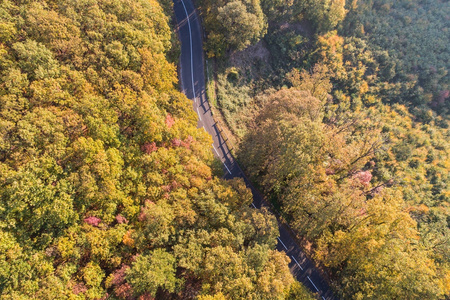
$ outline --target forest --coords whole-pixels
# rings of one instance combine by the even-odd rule
[[[266,196],[295,232],[308,254],[329,274],[334,291],[341,299],[447,299],[450,295],[450,203],[448,186],[450,165],[449,154],[449,60],[450,54],[448,25],[449,1],[335,0],[259,0],[200,0],[199,5],[207,35],[205,49],[212,70],[208,75],[207,93],[221,123],[225,125],[236,156],[253,182]],[[224,21],[227,16],[233,16],[233,23]]]
[[[275,249],[278,230],[276,217],[267,209],[251,209],[252,194],[241,179],[225,180],[210,148],[213,139],[197,126],[197,118],[190,101],[180,91],[176,73],[180,48],[173,22],[172,0],[2,0],[0,8],[0,299],[188,299],[211,300],[238,299],[315,299],[313,295],[294,279],[288,268],[290,258]],[[343,299],[447,299],[450,295],[449,102],[449,40],[448,21],[450,2],[443,0],[196,0],[206,33],[204,48],[208,64],[208,95],[219,122],[225,124],[236,156],[251,180],[264,194],[276,211],[292,229],[308,254],[328,276],[336,296]]]
[[[265,209],[257,210],[249,208],[253,196],[241,180],[223,180],[210,151],[211,137],[197,127],[197,119],[190,101],[178,89],[176,67],[180,47],[172,23],[172,2],[168,0],[39,0],[5,1],[0,2],[0,287],[1,299],[278,299],[314,299],[289,273],[288,256],[275,250],[276,238],[279,234],[275,217]]]

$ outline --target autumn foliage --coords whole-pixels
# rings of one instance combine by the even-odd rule
[[[294,281],[287,265],[289,258],[273,250],[278,233],[275,219],[269,212],[250,209],[251,195],[240,180],[226,182],[212,175],[211,137],[197,127],[197,118],[188,99],[176,89],[177,83],[174,42],[176,37],[170,26],[171,1],[80,0],[58,1],[1,1],[0,7],[0,292],[2,299],[183,299],[221,294],[226,299],[281,299]]]

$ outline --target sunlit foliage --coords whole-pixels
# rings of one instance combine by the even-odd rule
[[[267,34],[257,45],[232,53],[218,61],[217,88],[217,104],[236,141],[237,154],[251,177],[300,236],[310,242],[310,254],[329,269],[336,292],[346,299],[442,299],[450,294],[449,172],[448,113],[448,31],[445,27],[449,8],[448,1],[409,1],[369,0],[351,1],[261,0],[261,7],[269,22]]]
[[[190,299],[220,295],[221,299],[284,299],[294,280],[287,266],[289,259],[274,249],[278,232],[275,219],[267,210],[250,210],[251,194],[242,181],[236,180],[226,182],[212,175],[211,138],[197,127],[197,118],[188,99],[176,89],[176,65],[168,59],[175,37],[169,25],[170,1],[81,0],[50,1],[1,1],[0,8],[0,291],[2,299]]]

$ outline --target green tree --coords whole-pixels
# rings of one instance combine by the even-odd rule
[[[225,6],[218,8],[217,20],[221,23],[222,28],[227,29],[224,34],[226,43],[233,49],[242,50],[251,44],[256,42],[265,34],[266,26],[262,11],[259,10],[253,13],[248,11],[246,5],[240,1],[236,0],[237,1],[228,2]],[[255,7],[256,10],[259,7]]]
[[[316,1],[306,0],[295,0],[296,10],[300,12],[301,15],[313,23],[319,32],[326,32],[335,29],[338,24],[343,21],[345,17],[347,12],[345,8],[346,2],[345,0],[322,0]]]
[[[159,287],[171,292],[175,291],[177,284],[177,280],[175,276],[175,258],[169,253],[161,249],[155,249],[157,250],[151,251],[149,255],[142,255],[138,256],[127,273],[126,279],[131,285],[135,294],[138,295],[148,293],[154,297]]]
[[[259,0],[254,1],[246,0],[222,1],[224,0],[205,0],[202,2],[205,7],[206,16],[205,21],[209,32],[206,47],[207,52],[209,56],[223,56],[226,50],[243,50],[248,46],[257,42],[264,36],[267,30],[267,21],[260,4]]]
[[[59,73],[59,66],[58,62],[54,58],[52,52],[43,45],[33,40],[28,40],[23,43],[19,42],[14,44],[13,48],[19,58],[18,63],[23,72],[27,73],[29,78],[32,80],[35,79],[42,79],[50,77],[56,77]]]

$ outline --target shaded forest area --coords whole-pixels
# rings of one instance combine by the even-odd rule
[[[143,0],[49,0],[45,1],[1,1],[0,9],[0,292],[3,299],[310,299],[308,292],[294,280],[288,269],[288,257],[274,250],[278,231],[275,217],[265,210],[249,209],[252,197],[241,180],[224,181],[219,178],[210,149],[211,137],[197,127],[197,119],[190,100],[177,90],[176,63],[178,59],[177,38],[170,27],[171,1]]]
[[[450,7],[448,1],[381,1],[361,1],[355,9],[350,11],[342,27],[342,31],[344,35],[359,37],[367,41],[371,48],[387,50],[392,66],[389,76],[397,83],[406,82],[413,86],[413,92],[407,97],[390,97],[385,100],[395,102],[406,101],[417,107],[426,105],[430,107],[436,112],[444,116],[448,116],[450,107],[449,87],[450,83],[450,76],[448,72],[450,68],[450,50],[447,43],[450,39],[449,19]]]
[[[205,50],[217,72],[209,76],[208,93],[232,135],[236,155],[255,184],[260,187],[307,247],[308,253],[330,273],[335,291],[344,299],[442,299],[450,295],[450,263],[449,138],[448,15],[450,5],[449,1],[329,0],[271,0],[251,1],[202,0],[198,5],[203,15],[207,36]],[[232,38],[240,43],[230,43],[225,28],[235,33]],[[234,16],[232,24],[222,22],[224,15]]]

